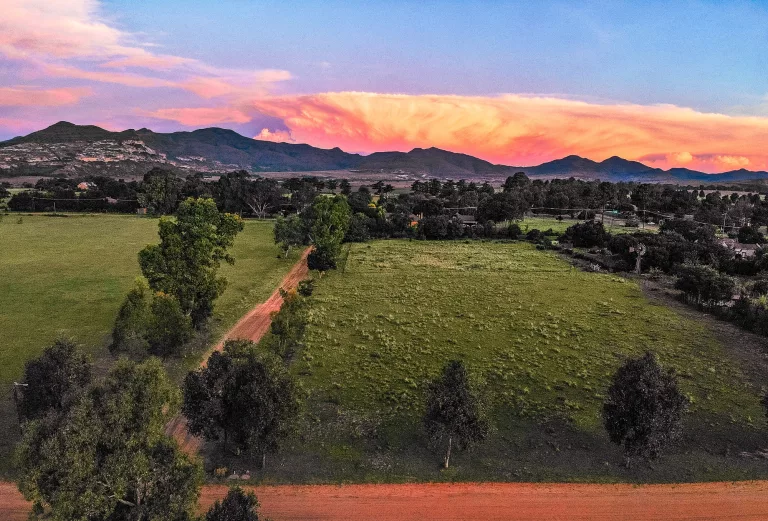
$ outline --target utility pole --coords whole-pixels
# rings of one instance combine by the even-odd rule
[[[14,381],[13,384],[14,385],[13,396],[15,407],[16,409],[18,422],[20,430],[23,434],[22,424],[22,420],[19,401],[19,387],[28,387],[28,384],[24,383],[19,383]]]

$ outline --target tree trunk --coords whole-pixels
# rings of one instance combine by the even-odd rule
[[[266,453],[265,451],[262,455],[262,462],[261,467],[263,471],[266,467]]]
[[[452,437],[449,437],[449,442],[444,464],[444,468],[447,469],[449,468],[449,462],[451,453],[452,443]]]

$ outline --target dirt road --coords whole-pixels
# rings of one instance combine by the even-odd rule
[[[211,352],[222,349],[225,341],[231,339],[247,339],[258,342],[269,329],[271,322],[271,314],[280,309],[283,300],[280,294],[280,289],[290,290],[297,287],[298,283],[307,277],[308,271],[306,259],[311,249],[307,248],[299,260],[282,280],[279,287],[275,289],[268,299],[257,306],[239,320],[232,329],[227,332]],[[167,425],[166,432],[177,440],[182,450],[190,454],[197,453],[202,442],[187,431],[185,418],[179,415]],[[202,365],[205,365],[210,352],[203,357]]]
[[[701,521],[705,520],[764,521],[768,519],[768,482],[755,482],[636,486],[632,485],[548,484],[471,484],[267,486],[252,487],[261,504],[261,514],[274,521],[421,521],[426,520],[503,521]],[[22,521],[27,518],[29,507],[12,483],[0,483],[0,519],[8,521]],[[201,512],[226,494],[226,486],[204,486],[200,501]]]

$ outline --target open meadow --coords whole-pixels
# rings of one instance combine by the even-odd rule
[[[518,480],[523,481],[687,481],[755,478],[768,476],[765,464],[731,454],[735,450],[756,450],[768,436],[760,403],[760,383],[751,382],[741,367],[703,325],[646,299],[635,282],[619,276],[581,272],[551,252],[539,251],[527,243],[389,241],[352,245],[344,267],[323,277],[317,286],[304,348],[293,367],[308,395],[307,418],[294,442],[275,457],[262,479],[284,481]],[[684,440],[659,461],[625,469],[620,449],[609,443],[600,417],[604,394],[612,375],[627,356],[643,354],[647,349],[655,352],[664,366],[677,368],[682,389],[692,403],[685,422]],[[450,470],[439,470],[444,447],[429,451],[421,425],[426,385],[449,359],[463,359],[484,398],[493,429],[486,443],[469,452],[454,454]],[[238,465],[209,446],[210,464]]]
[[[21,376],[25,361],[38,356],[59,335],[73,338],[103,366],[109,358],[107,347],[115,317],[125,295],[140,272],[136,253],[148,244],[157,242],[157,219],[132,216],[102,215],[67,215],[63,217],[13,214],[0,219],[0,236],[3,246],[0,251],[0,397],[0,471],[7,476],[10,466],[9,455],[18,433],[11,395],[12,382]],[[217,302],[209,338],[216,339],[250,309],[269,295],[295,261],[295,256],[280,260],[272,242],[272,221],[247,221],[244,231],[237,237],[232,253],[236,261],[234,266],[222,265],[221,273],[229,280],[228,288]],[[197,352],[170,369],[178,376],[187,368],[196,366],[201,353]]]

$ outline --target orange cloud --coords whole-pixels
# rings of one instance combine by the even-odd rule
[[[277,142],[286,142],[291,143],[295,141],[290,132],[282,130],[271,131],[267,128],[263,128],[258,135],[254,136],[253,139],[258,140]]]
[[[0,106],[56,106],[73,104],[78,102],[80,98],[91,93],[90,89],[84,88],[67,88],[41,89],[16,86],[18,87],[0,87]]]
[[[521,166],[536,164],[575,153],[598,161],[616,155],[665,168],[681,166],[719,172],[747,163],[751,169],[768,169],[768,152],[765,145],[768,132],[768,117],[739,117],[700,112],[671,105],[598,104],[557,98],[514,95],[481,97],[434,95],[404,95],[350,92],[308,95],[272,97],[253,100],[251,105],[261,113],[282,119],[296,140],[327,148],[336,146],[353,151],[409,150],[415,147],[436,147],[474,155],[493,162]]]
[[[218,124],[227,122],[240,123],[245,123],[251,120],[251,116],[244,113],[238,109],[229,107],[201,107],[199,108],[175,108],[161,109],[143,114],[151,117],[175,121],[187,126],[204,126]]]

